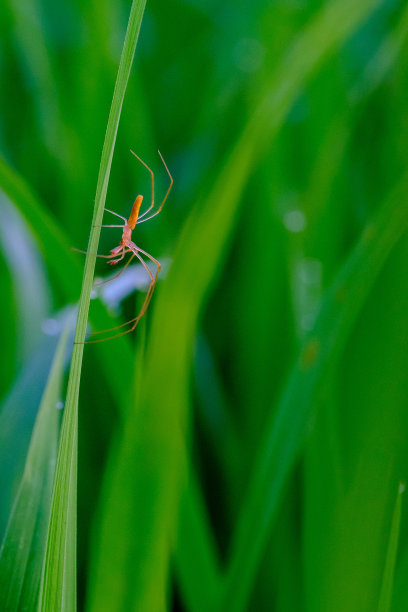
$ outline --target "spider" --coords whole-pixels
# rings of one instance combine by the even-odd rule
[[[90,335],[94,335],[116,330],[126,326],[132,324],[130,328],[120,333],[114,335],[108,338],[93,340],[88,340],[84,343],[95,343],[113,339],[134,331],[139,321],[146,312],[153,294],[161,266],[160,262],[151,255],[136,245],[132,240],[132,232],[137,224],[147,221],[151,219],[160,213],[173,185],[173,178],[159,150],[158,152],[170,179],[170,184],[166,193],[159,207],[156,211],[149,215],[148,214],[154,207],[154,173],[146,163],[135,153],[131,149],[131,152],[145,167],[150,172],[152,181],[152,199],[149,208],[143,213],[139,215],[143,199],[142,195],[137,195],[128,219],[109,209],[104,209],[108,212],[120,218],[125,223],[121,225],[104,225],[98,226],[104,228],[123,228],[122,237],[119,245],[115,247],[110,251],[110,255],[95,255],[98,257],[109,259],[108,263],[111,265],[116,265],[123,260],[127,253],[133,253],[120,272],[110,280],[118,277],[126,268],[135,257],[137,257],[150,277],[150,283],[141,309],[138,316],[116,327],[95,332]],[[142,255],[151,260],[156,266],[156,273],[154,275],[142,257]],[[74,249],[82,253],[87,252]]]

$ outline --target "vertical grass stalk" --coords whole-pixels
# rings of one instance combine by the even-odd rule
[[[93,254],[97,252],[101,226],[115,142],[123,101],[132,64],[145,5],[145,0],[133,0],[118,72],[104,141],[97,185],[94,211],[81,292],[73,353],[69,378],[66,403],[57,463],[55,480],[40,602],[40,609],[52,612],[56,610],[66,610],[71,611],[76,609],[76,585],[77,471],[78,399],[85,337],[91,290],[94,276],[95,258]]]

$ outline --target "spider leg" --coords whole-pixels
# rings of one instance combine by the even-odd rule
[[[95,282],[95,286],[100,286],[107,283],[112,281],[119,277],[128,266],[132,260],[135,256],[133,253],[132,255],[121,270],[114,276],[106,280],[96,283]],[[124,258],[125,254],[125,251],[119,260],[119,261]],[[97,333],[99,332],[95,332],[93,333]]]
[[[145,216],[154,206],[154,174],[153,172],[147,164],[135,153],[131,150],[130,151],[145,167],[150,173],[151,174],[152,186],[151,206],[142,214],[138,217],[139,219]]]
[[[161,270],[161,263],[148,253],[139,247],[134,247],[141,253],[152,261],[157,267],[153,285],[152,284],[150,285],[148,290],[146,308],[145,306],[145,313],[152,297],[160,270]],[[150,290],[150,295],[149,297],[149,292]]]
[[[117,256],[113,254],[108,255],[92,254],[90,254],[96,257],[105,258],[111,258]],[[72,248],[70,249],[83,254],[88,254],[88,251],[81,250],[74,247],[70,247]]]
[[[107,210],[105,211],[109,212],[114,215],[122,219],[125,223],[125,224],[127,223],[127,219],[117,213],[106,208],[103,210]]]
[[[171,190],[173,183],[173,179],[161,153],[158,151],[159,154],[167,172],[169,176],[170,180],[170,184],[162,202],[156,212],[147,217],[137,221],[137,223],[141,223],[149,220],[160,213],[167,198]],[[152,202],[152,206],[141,216],[143,217],[152,208],[153,204]]]
[[[132,244],[130,248],[142,264],[148,273],[151,280],[149,286],[145,299],[140,312],[138,316],[118,326],[104,330],[98,331],[90,335],[93,335],[116,330],[131,324],[133,324],[131,328],[108,338],[87,341],[84,343],[95,343],[113,339],[132,332],[136,327],[139,321],[145,313],[150,302],[156,283],[159,272],[161,268],[160,263],[144,251]],[[141,252],[151,259],[158,266],[156,275],[154,276],[144,260],[140,255],[139,251]]]
[[[126,226],[122,225],[93,225],[93,227],[106,228],[122,228],[122,229]]]

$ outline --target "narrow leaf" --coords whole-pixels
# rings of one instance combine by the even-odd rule
[[[52,612],[58,610],[71,612],[76,609],[76,538],[77,522],[76,517],[78,421],[78,401],[84,344],[95,263],[94,255],[97,251],[102,220],[115,141],[123,102],[137,41],[145,4],[145,0],[133,0],[129,21],[117,76],[106,132],[98,178],[93,220],[85,266],[75,337],[75,341],[68,384],[67,397],[58,456],[45,564],[41,596],[41,609]]]
[[[399,534],[400,530],[401,512],[402,495],[405,490],[405,484],[400,483],[398,489],[392,520],[385,563],[384,571],[378,607],[378,612],[390,612],[392,599],[396,561],[398,549]]]
[[[47,529],[57,452],[59,421],[57,404],[61,397],[64,366],[64,357],[69,333],[72,328],[72,315],[60,339],[40,406],[32,435],[24,472],[14,504],[0,553],[0,610],[36,610],[42,568],[44,559]]]
[[[204,612],[211,609],[212,603],[221,586],[221,569],[204,502],[199,491],[199,485],[195,475],[190,474],[189,482],[186,488],[182,493],[180,508],[178,543],[175,555],[175,566],[186,609],[196,612]]]
[[[275,414],[265,429],[265,436],[254,468],[252,480],[241,515],[233,544],[230,564],[219,609],[227,605],[229,610],[244,610],[249,597],[255,576],[289,472],[295,461],[304,442],[309,424],[314,416],[313,411],[328,374],[339,356],[360,310],[389,253],[408,226],[408,217],[405,204],[408,177],[404,177],[401,183],[367,228],[324,300],[321,311],[314,328],[305,341]]]

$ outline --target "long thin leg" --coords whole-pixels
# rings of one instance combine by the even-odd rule
[[[126,226],[122,225],[93,225],[93,227],[106,228],[122,228],[122,229]]]
[[[158,209],[158,210],[148,217],[142,219],[137,221],[137,223],[141,223],[149,220],[160,213],[167,198],[171,190],[173,183],[173,179],[161,153],[158,151],[159,154],[168,174],[170,179],[170,184],[168,189],[163,200]],[[144,215],[141,216],[144,217]]]
[[[111,328],[94,332],[90,335],[94,335],[104,333],[116,330],[121,328],[140,319],[146,311],[146,307],[145,306],[146,302],[149,298],[151,290],[152,284],[155,284],[157,276],[154,279],[152,272],[139,254],[137,250],[135,250],[134,253],[140,261],[148,273],[151,280],[142,308],[138,316],[118,326]],[[131,331],[136,327],[134,326],[133,326]]]
[[[152,191],[151,204],[149,208],[142,214],[139,217],[139,219],[145,216],[154,206],[154,174],[153,172],[147,164],[135,153],[131,150],[130,151],[142,164],[149,171],[151,175],[152,183]]]
[[[105,258],[112,258],[117,256],[118,255],[112,254],[108,255],[92,254],[90,254],[96,257]],[[74,247],[70,247],[72,248],[70,249],[83,254],[88,254],[88,252],[83,250],[78,249]]]
[[[151,279],[151,281],[141,310],[139,314],[136,318],[129,321],[121,326],[120,327],[134,322],[133,327],[129,330],[124,333],[128,333],[134,330],[137,324],[140,319],[146,312],[154,291],[159,273],[161,269],[161,266],[159,262],[149,254],[138,247],[134,250],[132,249],[134,253],[138,258],[141,262],[147,271]],[[140,255],[139,252],[141,252],[152,260],[157,265],[157,269],[156,273],[154,277],[149,268]]]
[[[86,341],[86,343],[95,343],[113,339],[134,331],[139,321],[145,313],[149,304],[156,284],[159,268],[154,278],[151,271],[138,252],[140,249],[136,247],[132,250],[145,268],[149,275],[151,280],[141,311],[137,317],[118,326],[108,329],[96,332],[90,335],[94,335],[119,329],[133,323],[132,328],[108,338]],[[147,255],[156,262],[152,257],[147,254]],[[160,266],[159,262],[156,263]]]
[[[159,261],[157,260],[151,255],[150,254],[139,247],[135,245],[135,247],[130,247],[133,252],[134,252],[134,248],[136,248],[136,250],[144,255],[150,259],[157,267],[158,268],[157,273],[158,274],[161,268],[161,265]],[[133,242],[132,245],[134,244]]]
[[[159,272],[161,268],[160,264],[158,264],[158,267],[154,278],[149,286],[147,294],[141,311],[139,315],[139,318],[143,316],[147,310],[147,309],[149,305],[156,285]],[[140,260],[143,261],[140,256],[139,257]]]
[[[106,208],[103,210],[107,210],[105,211],[109,212],[114,215],[122,219],[125,223],[125,224],[127,223],[127,219],[117,213]]]
[[[139,252],[142,253],[152,261],[154,262],[157,267],[155,276],[154,281],[154,285],[152,286],[150,296],[146,305],[146,310],[148,306],[152,297],[156,282],[161,269],[161,265],[159,261],[157,260],[151,255],[139,247],[136,247]]]
[[[100,286],[107,283],[112,281],[119,277],[128,266],[134,257],[135,257],[134,252],[132,255],[121,270],[114,276],[106,280],[96,283],[95,282],[95,286]],[[124,259],[125,254],[124,253],[120,259]]]

